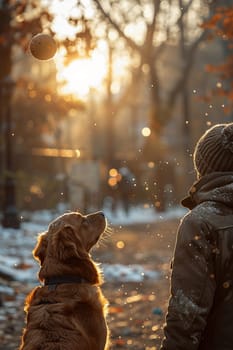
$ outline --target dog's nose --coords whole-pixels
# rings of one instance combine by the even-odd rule
[[[106,220],[105,217],[104,213],[101,211],[97,211],[97,212],[90,214],[89,214],[86,216],[87,220],[100,220],[102,221],[103,219]]]

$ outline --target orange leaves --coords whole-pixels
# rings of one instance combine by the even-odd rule
[[[233,28],[233,10],[232,6],[218,7],[212,17],[208,21],[203,24],[203,28],[209,29],[212,35],[212,38],[217,37],[224,41],[228,43],[229,52],[232,50]],[[207,65],[205,70],[212,74],[216,74],[223,80],[227,81],[226,88],[222,88],[214,90],[213,93],[219,96],[224,96],[228,101],[230,106],[231,104],[232,106],[233,96],[232,90],[233,86],[232,78],[233,74],[233,55],[229,53],[228,57],[224,58],[224,60],[221,64],[215,65]],[[225,105],[224,111],[228,114],[228,109]]]
[[[231,7],[218,7],[214,15],[207,21],[203,24],[203,28],[206,28],[211,30],[215,32],[218,36],[223,37],[223,39],[228,40],[233,38],[233,8]]]
[[[206,28],[211,29],[215,29],[216,25],[222,20],[223,16],[221,13],[217,13],[215,14],[207,21],[203,24],[203,27]]]

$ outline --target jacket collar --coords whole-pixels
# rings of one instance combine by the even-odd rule
[[[226,205],[233,207],[233,172],[215,172],[210,174],[209,174],[202,177],[198,180],[194,182],[194,183],[189,190],[189,195],[182,200],[181,204],[185,207],[192,209],[199,204],[206,201],[212,201],[221,202]]]

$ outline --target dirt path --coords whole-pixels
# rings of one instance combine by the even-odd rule
[[[161,272],[159,279],[151,280],[146,280],[138,283],[104,284],[103,288],[106,295],[110,302],[109,323],[111,329],[112,349],[154,350],[159,349],[162,335],[162,328],[164,321],[169,293],[170,262],[173,252],[178,221],[175,220],[167,222],[159,222],[152,225],[139,225],[126,228],[116,228],[111,238],[111,242],[107,245],[109,251],[104,251],[100,250],[102,261],[104,260],[106,254],[111,254],[113,263],[119,262],[123,264],[140,264],[152,270]]]
[[[142,265],[146,268],[160,273],[159,277],[155,279],[145,279],[141,282],[128,282],[124,283],[114,282],[107,282],[102,286],[105,295],[108,299],[110,305],[109,310],[108,321],[111,333],[111,350],[123,349],[144,350],[157,350],[161,341],[162,331],[169,292],[170,262],[174,246],[176,229],[177,231],[178,220],[172,220],[168,221],[162,221],[148,225],[137,225],[126,227],[115,227],[112,234],[93,254],[94,260],[102,263],[131,265],[138,264]],[[17,350],[24,321],[23,306],[23,301],[25,296],[32,287],[16,283],[10,283],[16,293],[14,295],[5,297],[4,304],[0,309],[0,350]]]

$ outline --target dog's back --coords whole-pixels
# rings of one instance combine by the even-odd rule
[[[27,297],[25,310],[27,313],[27,327],[24,332],[21,345],[20,350],[75,350],[79,349],[86,350],[101,350],[106,349],[107,338],[108,332],[105,320],[105,316],[107,301],[104,297],[99,287],[82,284],[78,285],[74,284],[61,284],[54,287],[53,291],[50,286],[38,287]]]

